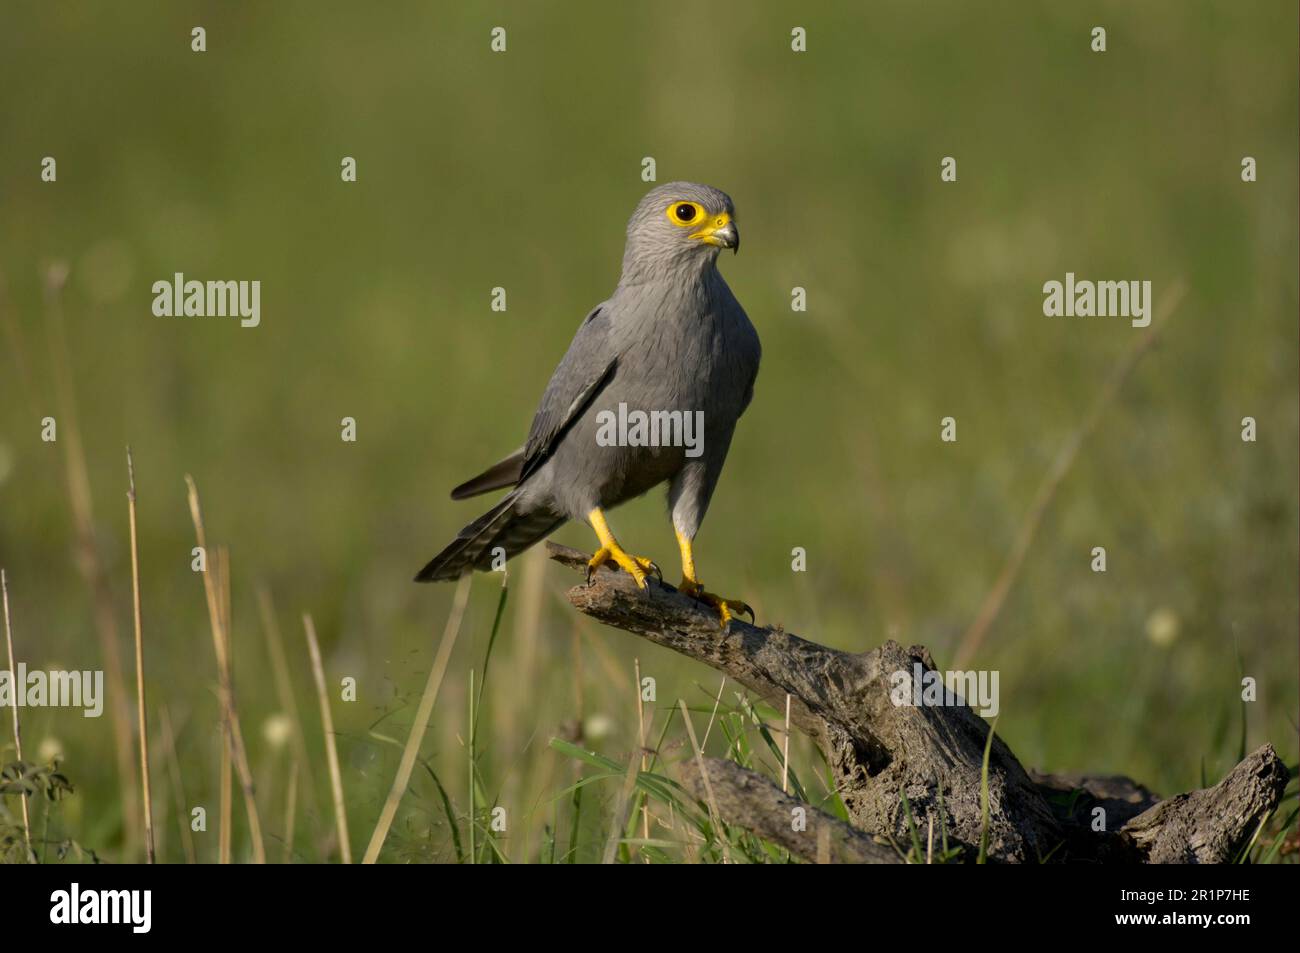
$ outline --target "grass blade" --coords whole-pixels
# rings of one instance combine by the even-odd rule
[[[429,673],[417,712],[405,745],[398,770],[362,860],[362,864],[372,864],[376,862],[408,784],[461,624],[468,599],[472,576],[464,575],[458,584],[451,609],[435,659]],[[450,818],[450,804],[442,785],[437,784]],[[457,836],[457,850],[459,855],[459,841]]]

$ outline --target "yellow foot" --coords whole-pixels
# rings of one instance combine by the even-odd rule
[[[681,592],[716,609],[720,616],[720,628],[727,628],[731,619],[738,614],[749,614],[751,621],[755,621],[754,613],[751,607],[741,600],[733,599],[726,599],[706,591],[699,582],[684,578],[678,588]]]
[[[616,546],[602,546],[589,561],[587,575],[588,583],[600,566],[611,561],[631,575],[640,589],[646,589],[646,575],[653,574],[662,581],[662,574],[657,564],[647,558],[634,556]]]

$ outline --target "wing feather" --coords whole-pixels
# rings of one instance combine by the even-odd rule
[[[591,311],[580,326],[564,357],[554,373],[543,395],[525,446],[519,480],[524,481],[545,462],[565,435],[614,376],[619,361],[610,343],[607,304],[603,303]]]

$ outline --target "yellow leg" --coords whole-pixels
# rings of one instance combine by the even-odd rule
[[[675,529],[675,533],[681,556],[683,576],[683,584],[680,588],[684,590],[690,587],[698,587],[699,583],[696,574],[693,557],[692,540]]]
[[[696,576],[692,547],[692,540],[675,530],[681,556],[683,578],[679,590],[688,595],[712,606],[719,612],[721,627],[726,628],[735,613],[748,613],[753,620],[754,616],[753,610],[743,601],[734,599],[726,599],[706,591]]]
[[[634,556],[623,550],[609,529],[601,509],[596,507],[588,515],[589,522],[599,538],[601,547],[593,556],[588,565],[588,577],[607,561],[611,561],[630,574],[640,589],[646,589],[646,575],[650,573],[660,575],[657,565],[648,558]]]

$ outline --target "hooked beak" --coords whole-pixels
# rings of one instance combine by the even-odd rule
[[[693,238],[715,246],[732,249],[733,253],[738,251],[740,243],[740,238],[738,230],[730,215],[724,212],[714,217],[706,227],[690,236]]]
[[[738,230],[734,222],[730,222],[713,233],[713,237],[719,245],[724,248],[729,248],[733,250],[733,254],[738,253],[740,245],[740,238]]]

